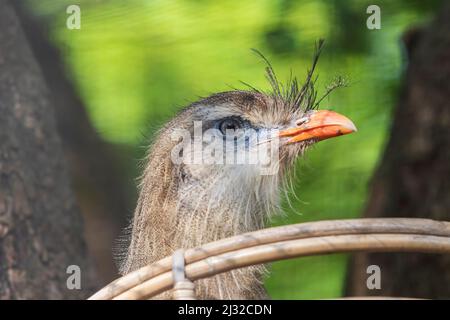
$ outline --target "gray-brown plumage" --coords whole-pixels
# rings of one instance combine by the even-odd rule
[[[284,89],[278,82],[269,63],[267,70],[273,93],[264,93],[257,90],[222,92],[198,101],[183,110],[160,130],[148,155],[140,185],[140,193],[132,227],[130,244],[121,268],[122,273],[127,273],[170,255],[179,248],[192,248],[212,241],[263,228],[271,215],[279,212],[280,191],[292,162],[311,144],[322,139],[355,131],[354,125],[347,119],[335,113],[315,111],[316,99],[312,77],[318,53],[304,85],[300,88],[294,78]],[[194,135],[194,121],[201,121],[203,132],[213,128],[217,139],[214,143],[219,144],[228,139],[229,132],[223,129],[252,129],[254,135],[275,130],[278,135],[269,137],[280,138],[277,158],[270,163],[275,174],[261,174],[259,164],[221,164],[173,163],[173,151],[180,142],[173,139],[173,132],[183,129]],[[266,270],[262,265],[232,271],[196,282],[196,293],[198,298],[209,299],[256,299],[267,298],[262,282]],[[232,140],[237,147],[230,152],[238,153],[263,147],[267,141],[257,142]],[[239,144],[246,144],[247,148],[239,148]],[[184,149],[183,158],[189,152]],[[171,298],[166,294],[160,298]]]

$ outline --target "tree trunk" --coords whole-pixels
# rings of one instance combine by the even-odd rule
[[[48,38],[47,21],[34,17],[25,6],[25,1],[16,0],[13,3],[32,50],[41,68],[50,92],[50,98],[55,109],[57,128],[62,139],[64,152],[69,164],[69,172],[73,182],[77,201],[80,206],[86,226],[86,239],[89,251],[95,260],[96,268],[99,272],[99,279],[103,285],[108,283],[119,276],[118,271],[113,261],[112,250],[115,242],[124,226],[128,223],[127,214],[132,213],[134,204],[132,200],[134,195],[127,194],[127,190],[135,190],[133,180],[126,180],[123,166],[119,154],[130,154],[129,150],[120,150],[102,140],[91,124],[85,108],[75,91],[72,84],[66,76],[62,60],[58,51],[50,42]]]
[[[426,218],[450,221],[450,38],[450,7],[448,3],[439,13],[436,21],[426,29],[409,32],[405,38],[407,50],[410,58],[404,86],[395,114],[390,138],[383,157],[371,183],[371,190],[365,214],[366,217],[397,217]],[[381,254],[356,254],[350,268],[347,294],[352,295],[408,296],[426,298],[450,298],[450,257],[438,255],[385,253]],[[367,275],[366,268],[370,265],[378,265],[381,269],[381,290],[368,290],[366,284]]]
[[[0,0],[0,206],[0,299],[48,299],[85,298],[94,288],[92,267],[89,262],[83,240],[83,229],[81,217],[71,188],[60,139],[57,132],[53,109],[49,101],[49,95],[41,72],[33,56],[15,13],[7,0]],[[69,276],[66,272],[69,265],[78,265],[81,271],[81,289],[69,290],[66,282]]]

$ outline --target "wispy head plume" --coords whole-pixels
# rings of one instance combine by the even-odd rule
[[[300,85],[297,77],[292,75],[292,70],[288,81],[284,84],[283,82],[279,81],[273,68],[269,60],[257,49],[252,49],[265,63],[266,77],[271,87],[270,95],[274,97],[277,100],[283,101],[284,105],[295,110],[300,109],[305,112],[317,108],[322,101],[333,91],[338,88],[347,86],[348,84],[346,80],[341,76],[338,77],[326,87],[326,92],[317,100],[317,92],[315,85],[318,78],[314,73],[322,50],[324,45],[324,39],[320,39],[316,42],[312,62],[312,66],[308,69],[305,81]],[[254,91],[259,92],[261,91],[245,83],[243,83],[250,88]]]

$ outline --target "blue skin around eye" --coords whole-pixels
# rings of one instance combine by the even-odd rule
[[[241,130],[253,130],[249,133],[245,133],[245,137],[244,150],[249,151],[258,141],[262,141],[267,139],[267,132],[264,128],[252,126],[250,122],[246,120],[239,118],[239,122],[241,123]],[[235,152],[239,149],[238,142],[241,142],[239,138],[223,135],[220,130],[220,125],[228,118],[218,120],[214,124],[214,128],[218,130],[223,136],[224,141],[233,139],[234,149],[235,147]],[[256,131],[256,137],[254,136]]]

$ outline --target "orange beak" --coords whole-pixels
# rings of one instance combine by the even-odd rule
[[[279,137],[291,137],[286,143],[293,143],[307,140],[314,139],[319,141],[338,136],[356,132],[357,130],[354,124],[351,120],[344,116],[335,112],[326,110],[319,110],[311,112],[301,119],[298,120],[295,127],[280,131],[279,133]]]

